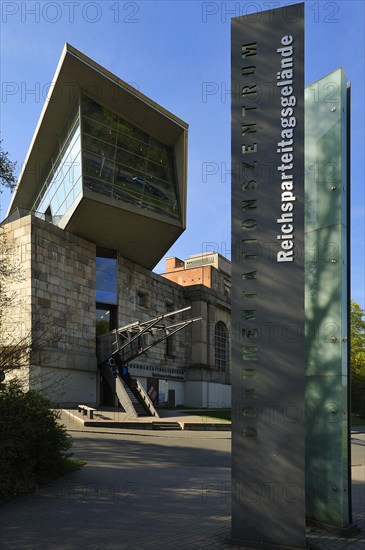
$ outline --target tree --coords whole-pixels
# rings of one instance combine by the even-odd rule
[[[8,152],[3,149],[1,143],[2,145],[3,139],[0,142],[0,192],[2,192],[2,188],[8,188],[11,190],[13,190],[16,184],[16,179],[15,175],[16,163],[10,161],[8,156]]]
[[[351,302],[351,372],[352,378],[351,382],[352,390],[352,411],[365,417],[365,320],[363,319],[365,313],[358,303]]]

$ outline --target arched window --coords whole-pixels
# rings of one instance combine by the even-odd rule
[[[220,320],[215,326],[215,366],[219,372],[226,372],[228,365],[228,331],[226,325]]]

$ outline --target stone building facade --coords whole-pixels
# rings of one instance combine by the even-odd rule
[[[13,248],[14,256],[21,264],[19,275],[20,281],[15,283],[19,288],[18,297],[12,301],[10,330],[2,341],[2,345],[16,341],[20,338],[29,337],[30,341],[27,362],[29,369],[26,375],[29,387],[43,389],[54,402],[72,403],[81,400],[92,402],[97,402],[96,383],[95,299],[95,245],[32,215],[28,215],[5,225],[4,229],[9,243]],[[18,335],[14,333],[13,327],[18,327]]]
[[[33,332],[27,362],[28,387],[41,388],[54,402],[69,406],[79,403],[102,404],[108,391],[98,370],[96,355],[96,308],[95,304],[96,258],[96,245],[33,215],[28,215],[5,225],[4,229],[15,256],[21,263],[20,278],[15,284],[17,288],[17,300],[13,301],[8,327],[8,343],[20,336],[25,337]],[[129,365],[130,373],[138,379],[147,391],[154,384],[160,403],[166,403],[173,394],[173,404],[202,407],[224,407],[230,405],[230,359],[229,355],[230,311],[229,297],[220,291],[227,282],[228,274],[212,266],[210,278],[213,283],[211,288],[203,284],[182,285],[172,281],[122,257],[118,257],[118,295],[116,327],[122,327],[137,320],[144,321],[168,312],[191,306],[190,316],[203,319],[149,350]],[[226,327],[225,364],[217,364],[217,344],[216,328],[220,322]],[[182,320],[186,314],[180,312],[174,322]],[[7,344],[3,334],[1,345]]]
[[[114,404],[97,358],[97,336],[137,321],[142,321],[191,306],[191,316],[202,319],[139,356],[130,365],[130,373],[161,403],[198,406],[227,406],[230,400],[229,347],[229,270],[222,256],[188,258],[190,280],[180,279],[181,271],[160,276],[151,271],[186,228],[187,166],[187,124],[72,47],[66,44],[7,214],[2,226],[21,266],[21,277],[8,285],[7,291],[17,295],[10,312],[2,316],[1,346],[9,345],[17,332],[30,337],[24,361],[28,386],[40,388],[55,402],[70,405],[79,403],[96,404]],[[208,263],[203,272],[192,269],[196,262]],[[185,313],[178,313],[174,321],[183,321]],[[70,81],[74,85],[70,94]]]

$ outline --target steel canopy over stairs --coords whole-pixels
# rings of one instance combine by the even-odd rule
[[[201,320],[201,317],[192,318],[169,325],[164,321],[173,316],[190,310],[191,306],[166,313],[146,321],[137,321],[130,324],[97,337],[97,350],[98,366],[102,375],[115,393],[120,404],[128,415],[132,418],[140,416],[159,416],[151,400],[138,380],[138,378],[134,378],[123,368],[130,362],[164,340],[195,322]]]

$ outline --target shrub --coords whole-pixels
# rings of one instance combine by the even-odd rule
[[[0,499],[4,500],[12,496],[30,491],[39,485],[52,479],[62,472],[64,461],[73,442],[63,426],[58,423],[59,414],[51,408],[51,403],[35,390],[24,391],[18,381],[12,381],[6,384],[0,384]]]

